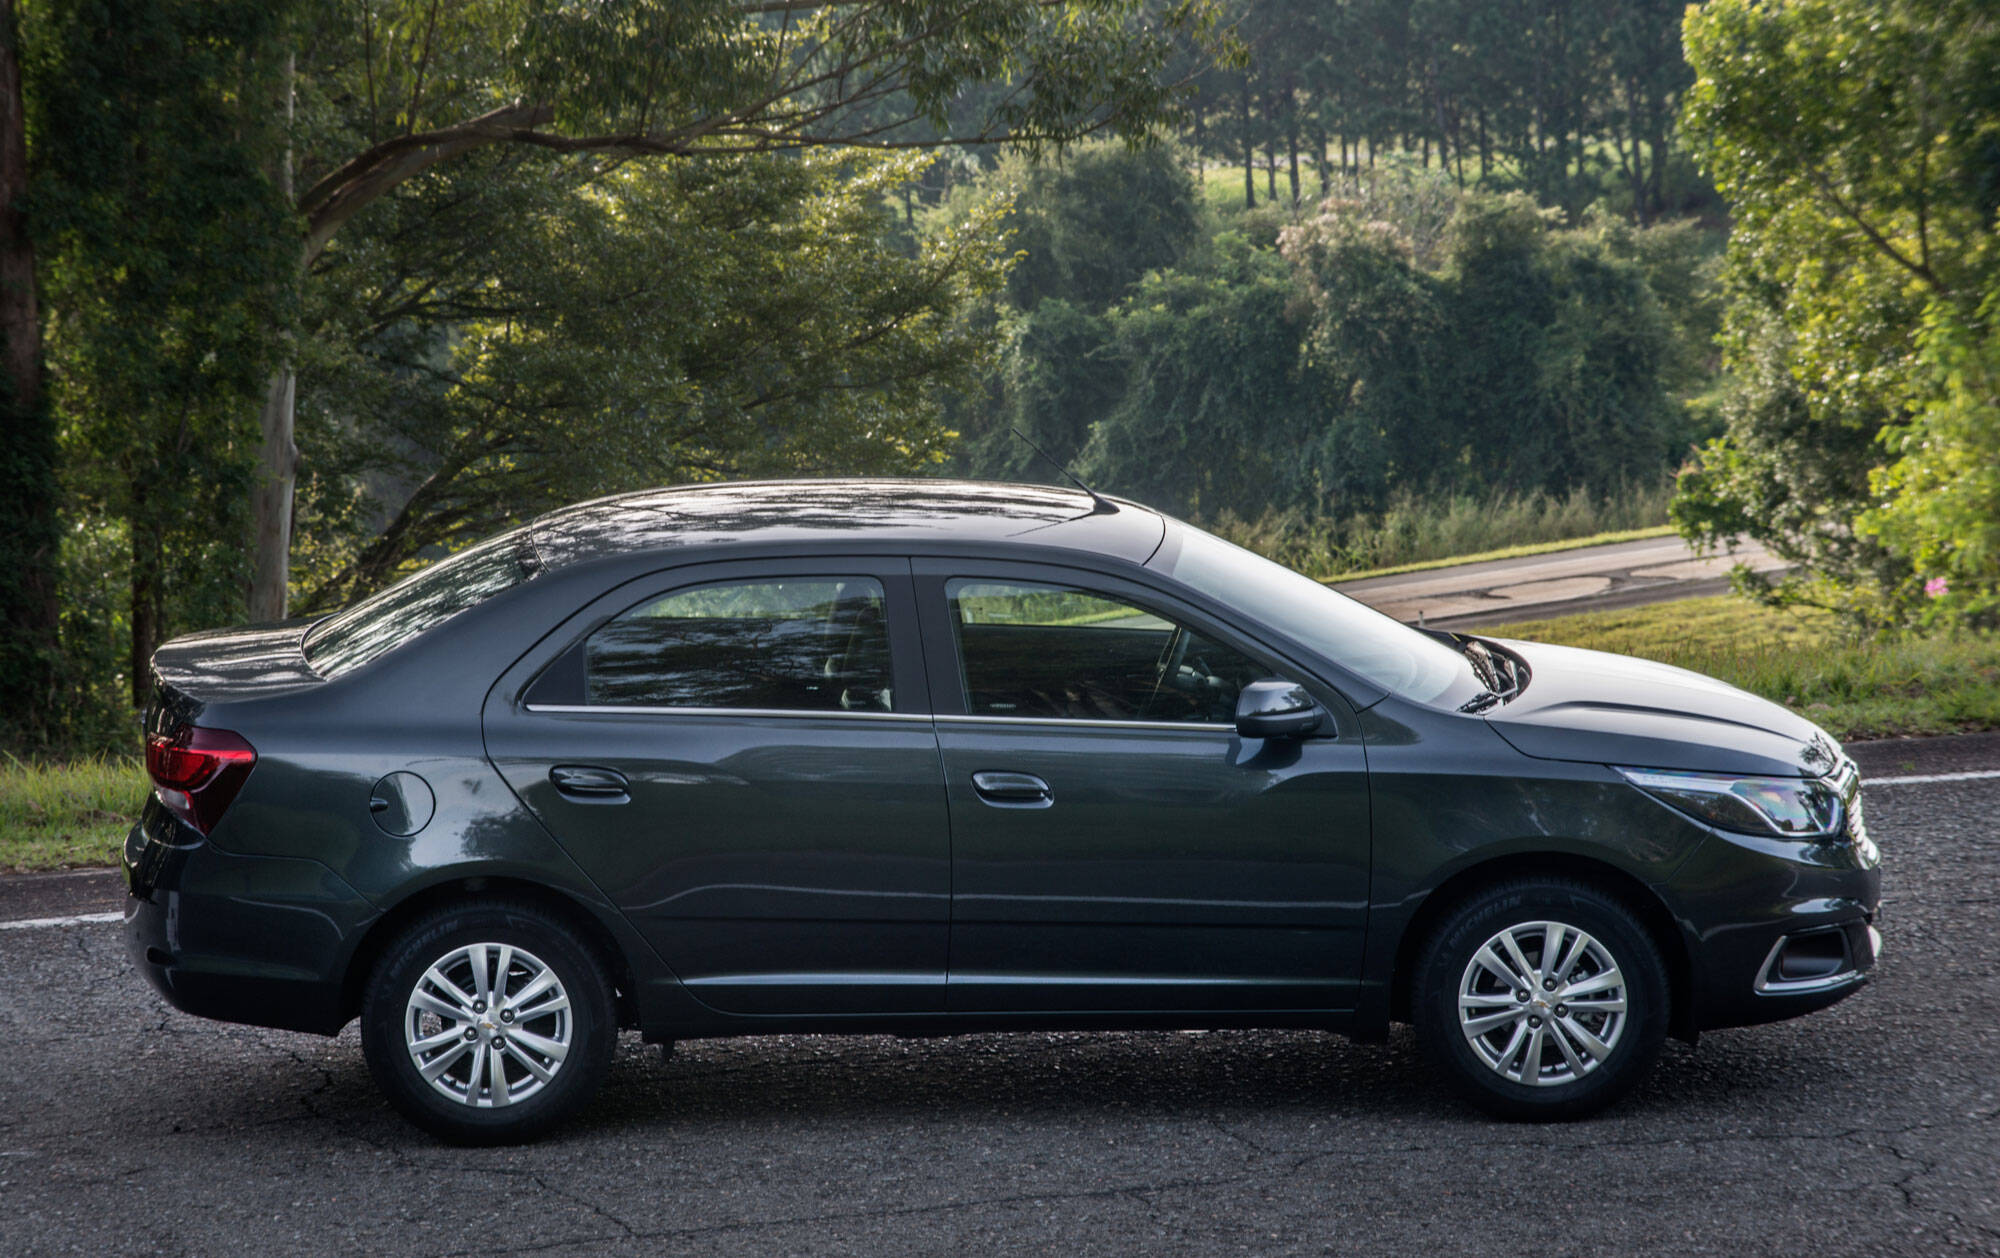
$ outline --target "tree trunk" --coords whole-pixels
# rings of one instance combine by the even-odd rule
[[[1246,71],[1240,98],[1242,139],[1243,148],[1245,209],[1254,209],[1256,205],[1254,182],[1254,140],[1251,125],[1251,95],[1249,79]]]
[[[1299,153],[1295,134],[1288,135],[1289,179],[1289,187],[1292,206],[1297,207],[1301,199],[1301,177]]]
[[[48,728],[58,650],[57,556],[59,541],[55,427],[42,391],[42,359],[33,244],[19,204],[28,187],[26,135],[15,3],[0,0],[0,426],[0,626],[0,726],[11,741],[26,747],[42,740]]]
[[[252,573],[247,602],[248,617],[253,621],[272,621],[285,619],[289,590],[289,557],[298,454],[295,442],[295,367],[286,362],[272,374],[260,419],[260,449],[251,493]],[[294,115],[295,55],[288,55],[284,77],[284,107],[288,130]],[[294,199],[292,156],[288,140],[278,173],[279,186],[288,203]]]
[[[129,592],[130,646],[129,675],[133,707],[143,710],[150,699],[150,660],[160,641],[163,593],[161,580],[164,546],[155,522],[154,511],[148,505],[150,476],[143,472],[133,477],[129,522],[131,557]]]
[[[248,617],[253,621],[283,620],[287,613],[291,527],[298,456],[294,436],[296,376],[290,365],[273,372],[260,418],[261,446],[251,495],[252,539],[252,580],[248,602]]]

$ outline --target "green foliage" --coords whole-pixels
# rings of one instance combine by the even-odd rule
[[[316,264],[300,405],[308,477],[300,501],[308,539],[297,564],[307,607],[335,605],[375,587],[418,556],[459,547],[511,521],[579,498],[660,483],[725,476],[917,471],[943,457],[938,386],[961,378],[987,347],[957,312],[1001,283],[1002,261],[990,247],[1001,205],[977,202],[906,249],[887,204],[919,164],[905,157],[748,157],[598,171],[559,159],[492,153],[415,183],[340,236]],[[410,485],[389,510],[370,501],[371,486]],[[440,256],[433,241],[460,242]]]
[[[1687,476],[1675,519],[1698,541],[1752,535],[1802,568],[1763,595],[1833,607],[1862,623],[1891,624],[1981,606],[1975,597],[1927,606],[1918,561],[1952,566],[1965,547],[1941,532],[1970,524],[1975,512],[1894,504],[1857,532],[1856,517],[1880,493],[1929,495],[1948,463],[1920,460],[1899,472],[1877,474],[1889,453],[1919,454],[1927,439],[1902,430],[1934,424],[1969,464],[2000,457],[1975,413],[1986,404],[1967,361],[1993,313],[1983,307],[2000,282],[1995,213],[2000,207],[2000,26],[1979,0],[1788,0],[1784,3],[1720,0],[1689,12],[1684,37],[1698,79],[1688,98],[1684,124],[1738,220],[1730,248],[1725,358],[1738,383],[1723,408],[1728,428]]]
[[[33,177],[27,209],[35,228],[49,319],[50,392],[59,414],[69,507],[86,533],[116,520],[127,544],[124,563],[110,570],[129,592],[129,624],[210,624],[230,618],[241,598],[243,510],[256,397],[285,323],[296,247],[290,212],[272,177],[284,152],[282,58],[291,6],[260,0],[53,0],[30,9],[24,27]],[[93,691],[103,660],[71,657],[71,691]],[[117,662],[129,686],[144,667],[144,658]],[[78,590],[64,595],[72,609],[98,592]]]
[[[1023,167],[1012,163],[1002,166],[1001,179],[1021,184],[1009,222],[1014,247],[1022,254],[1007,278],[1008,295],[1016,306],[1027,311],[1047,299],[1058,299],[1092,312],[1103,311],[1149,271],[1174,264],[1199,238],[1201,224],[1190,178],[1170,149],[1158,146],[1141,149],[1096,145],[1078,150],[1061,161]]]
[[[1288,225],[1245,214],[1141,276],[1100,313],[1051,296],[996,316],[1005,365],[952,415],[965,438],[958,466],[979,475],[1052,475],[1009,431],[1015,426],[1104,487],[1209,520],[1284,512],[1331,520],[1380,511],[1393,495],[1580,494],[1597,501],[1656,480],[1695,427],[1674,393],[1705,380],[1698,340],[1714,326],[1682,269],[1702,258],[1699,234],[1687,227],[1636,229],[1602,215],[1571,231],[1523,196],[1462,192],[1441,175],[1400,172],[1377,179],[1355,177],[1311,216]],[[1096,195],[1083,181],[1047,184],[1044,196],[1016,207],[1017,240],[1059,238],[1045,223],[1079,219],[1066,199]],[[1106,152],[1107,166],[1141,160]]]
[[[1935,362],[1942,377],[1931,401],[1907,424],[1885,431],[1884,442],[1896,461],[1872,471],[1870,485],[1878,505],[1859,513],[1855,528],[1911,560],[1912,574],[1892,595],[1924,625],[1972,624],[1991,629],[2000,619],[2000,329],[1994,326],[1995,309],[1986,315],[1987,331],[1976,336],[1951,323],[1936,327],[1925,340],[1925,358]]]
[[[1111,318],[1106,373],[1119,394],[1092,428],[1081,462],[1084,475],[1120,493],[1185,513],[1253,509],[1265,503],[1317,496],[1307,467],[1291,454],[1299,417],[1312,413],[1300,359],[1301,328],[1293,309],[1296,294],[1282,261],[1269,251],[1249,249],[1240,239],[1223,239],[1212,262],[1192,272],[1170,271],[1147,277]]]

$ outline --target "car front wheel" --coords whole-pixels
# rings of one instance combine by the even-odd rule
[[[570,928],[531,903],[498,902],[440,910],[413,923],[383,952],[366,989],[361,1019],[364,1053],[377,1084],[405,1118],[444,1140],[467,1144],[511,1143],[536,1137],[584,1105],[603,1082],[615,1046],[616,1022],[609,981],[597,956]]]
[[[1420,1044],[1457,1092],[1482,1110],[1509,1119],[1553,1120],[1583,1117],[1617,1100],[1643,1076],[1658,1054],[1669,1019],[1669,989],[1664,965],[1651,936],[1620,901],[1588,885],[1554,878],[1507,882],[1478,893],[1448,915],[1431,936],[1418,964],[1413,1012]]]

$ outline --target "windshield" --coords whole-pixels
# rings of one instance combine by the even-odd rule
[[[1479,685],[1465,656],[1453,648],[1294,571],[1183,523],[1178,526],[1179,552],[1161,567],[1169,576],[1283,634],[1388,691],[1417,702],[1433,703],[1457,686],[1470,692]]]
[[[303,645],[308,664],[321,676],[329,678],[357,668],[471,607],[532,578],[539,569],[532,545],[524,535],[509,533],[481,543],[435,563],[346,610],[318,623],[309,631]]]

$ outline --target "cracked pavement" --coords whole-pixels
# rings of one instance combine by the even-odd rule
[[[1792,1022],[1709,1035],[1696,1051],[1673,1042],[1641,1091],[1599,1119],[1553,1128],[1494,1123],[1462,1109],[1428,1079],[1406,1031],[1379,1047],[1303,1032],[979,1035],[935,1040],[808,1036],[684,1043],[668,1062],[627,1036],[606,1090],[581,1120],[531,1148],[456,1151],[397,1120],[372,1088],[353,1027],[334,1040],[208,1023],[167,1009],[129,968],[115,924],[1,932],[0,1254],[338,1252],[427,1255],[877,1254],[911,1252],[1218,1253],[2000,1254],[2000,825],[2000,779],[1873,788],[1869,822],[1888,859],[1884,958],[1873,984],[1835,1009]],[[1872,773],[1933,771],[1953,764],[1953,741],[1886,748]]]

